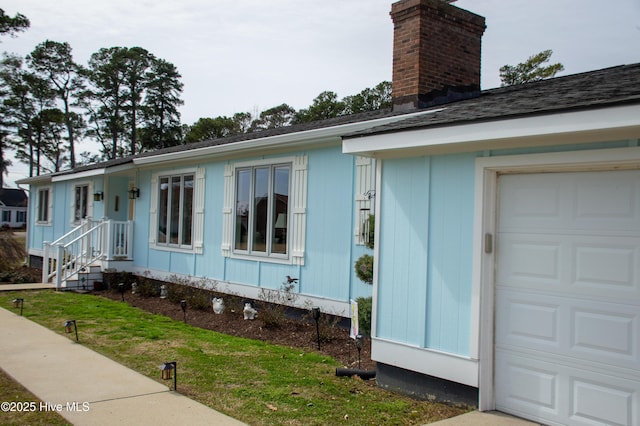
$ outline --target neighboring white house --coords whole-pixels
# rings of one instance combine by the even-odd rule
[[[0,227],[19,228],[25,227],[27,222],[28,198],[24,190],[20,189],[2,188],[0,190]]]

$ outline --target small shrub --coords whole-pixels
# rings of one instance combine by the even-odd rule
[[[356,299],[356,301],[358,304],[358,320],[359,330],[361,334],[366,335],[371,335],[371,329],[372,307],[372,297],[367,297],[365,298],[361,297]]]
[[[159,297],[160,291],[160,287],[161,283],[157,280],[153,279],[148,271],[147,271],[142,275],[135,277],[137,284],[137,293],[142,297]]]
[[[373,256],[368,254],[364,254],[356,261],[354,265],[356,274],[360,280],[366,283],[371,284],[373,283],[373,268],[374,260]]]
[[[341,320],[340,316],[335,315],[323,312],[321,312],[318,323],[318,332],[320,341],[324,343],[328,343],[334,340],[336,336],[336,330],[339,326]],[[315,326],[315,321],[311,310],[309,310],[307,314],[302,317],[308,322],[313,323]],[[317,336],[315,333],[313,339],[316,340]]]
[[[295,287],[295,283],[290,283],[284,282],[279,289],[261,289],[259,293],[259,299],[264,303],[260,305],[261,307],[258,318],[262,320],[267,328],[276,328],[282,325],[286,318],[286,305],[292,305],[297,300],[298,296],[294,291]]]
[[[204,310],[211,308],[211,302],[213,295],[212,290],[217,287],[217,283],[207,278],[196,279],[195,281],[188,277],[180,277],[173,275],[169,278],[170,282],[167,284],[168,296],[169,300],[178,304],[181,300],[185,300],[188,306],[193,309]]]

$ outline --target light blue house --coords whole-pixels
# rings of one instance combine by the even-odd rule
[[[372,196],[375,192],[372,159],[341,154],[341,135],[397,121],[400,116],[389,111],[374,112],[166,149],[20,181],[30,184],[33,198],[27,246],[32,265],[43,264],[43,280],[55,281],[60,288],[91,285],[90,265],[131,272],[163,280],[175,279],[203,283],[220,291],[257,299],[261,289],[280,289],[287,276],[298,278],[295,289],[297,306],[318,306],[325,312],[348,317],[350,299],[371,296],[371,285],[358,280],[352,264],[363,254],[372,252],[366,246],[368,216],[373,213]]]
[[[640,63],[486,91],[480,91],[481,37],[485,28],[485,19],[441,0],[403,0],[391,5],[394,26],[393,111],[384,111],[183,146],[22,181],[31,185],[28,242],[30,256],[74,271],[81,253],[107,266],[159,277],[209,278],[219,289],[255,298],[262,288],[278,289],[287,275],[298,279],[299,304],[312,303],[327,312],[347,316],[349,299],[373,294],[372,357],[377,363],[377,384],[418,396],[467,401],[486,411],[496,409],[547,424],[640,424]],[[355,278],[353,263],[361,254],[369,252],[364,243],[366,217],[376,212],[374,289]],[[105,218],[51,246],[46,244],[71,231],[84,217]]]
[[[500,410],[544,424],[603,424],[640,425],[640,64],[625,66],[469,94],[469,99],[452,102],[441,102],[451,88],[429,86],[438,72],[418,72],[394,60],[394,108],[423,108],[425,114],[344,137],[343,152],[376,159],[376,269],[374,273],[372,358],[378,362],[378,385],[419,395],[476,402],[481,410]],[[433,69],[444,69],[447,59],[436,55],[443,50],[454,70],[459,59],[480,69],[480,59],[464,56],[477,45],[471,41],[459,52],[431,45],[431,41],[445,39],[456,45],[462,32],[479,42],[478,17],[444,2],[406,0],[393,4],[392,15],[396,30],[395,55],[403,49],[423,52],[418,64],[437,64]],[[407,80],[420,89],[399,100],[396,96]],[[422,28],[420,37],[397,37],[409,27]]]

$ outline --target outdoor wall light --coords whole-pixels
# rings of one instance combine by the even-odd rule
[[[180,301],[180,305],[183,311],[184,322],[186,323],[186,313],[187,303],[184,299]]]
[[[24,299],[22,298],[17,298],[12,300],[14,308],[16,308],[20,307],[20,315],[21,317],[23,313],[23,309]]]
[[[170,362],[166,362],[160,365],[159,368],[161,371],[161,376],[163,380],[169,380],[173,378],[174,384],[173,390],[176,391],[177,389],[177,361],[172,361]]]
[[[98,191],[93,194],[94,200],[95,201],[102,201],[104,197],[104,193],[102,191]]]
[[[129,199],[135,199],[139,198],[140,192],[139,188],[135,187],[128,191],[129,197]]]
[[[317,347],[319,351],[320,349],[320,343],[319,326],[320,312],[320,308],[318,307],[314,307],[313,309],[312,307],[312,312],[313,320],[314,318],[316,324],[317,340]]]
[[[65,333],[69,334],[73,332],[75,329],[76,341],[79,342],[78,335],[76,320],[66,320],[64,324]]]

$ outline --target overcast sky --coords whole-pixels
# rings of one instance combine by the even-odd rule
[[[392,43],[391,0],[179,0],[106,0],[102,1],[70,0],[4,0],[0,5],[9,16],[19,12],[30,18],[31,28],[14,38],[3,37],[0,50],[25,55],[46,39],[70,43],[76,61],[85,65],[91,54],[104,47],[123,46],[128,47],[139,46],[177,66],[184,84],[182,122],[191,125],[201,117],[230,116],[237,112],[257,112],[285,102],[297,109],[306,108],[321,91],[330,90],[342,97],[355,94],[384,80],[391,80]],[[564,75],[624,64],[640,62],[640,0],[458,0],[456,5],[485,17],[487,26],[482,45],[482,89],[500,86],[499,67],[505,64],[516,64],[545,49],[554,49],[552,61],[565,64]],[[12,181],[25,176],[26,167],[14,164],[5,185],[15,187]],[[87,149],[81,145],[77,152]]]

